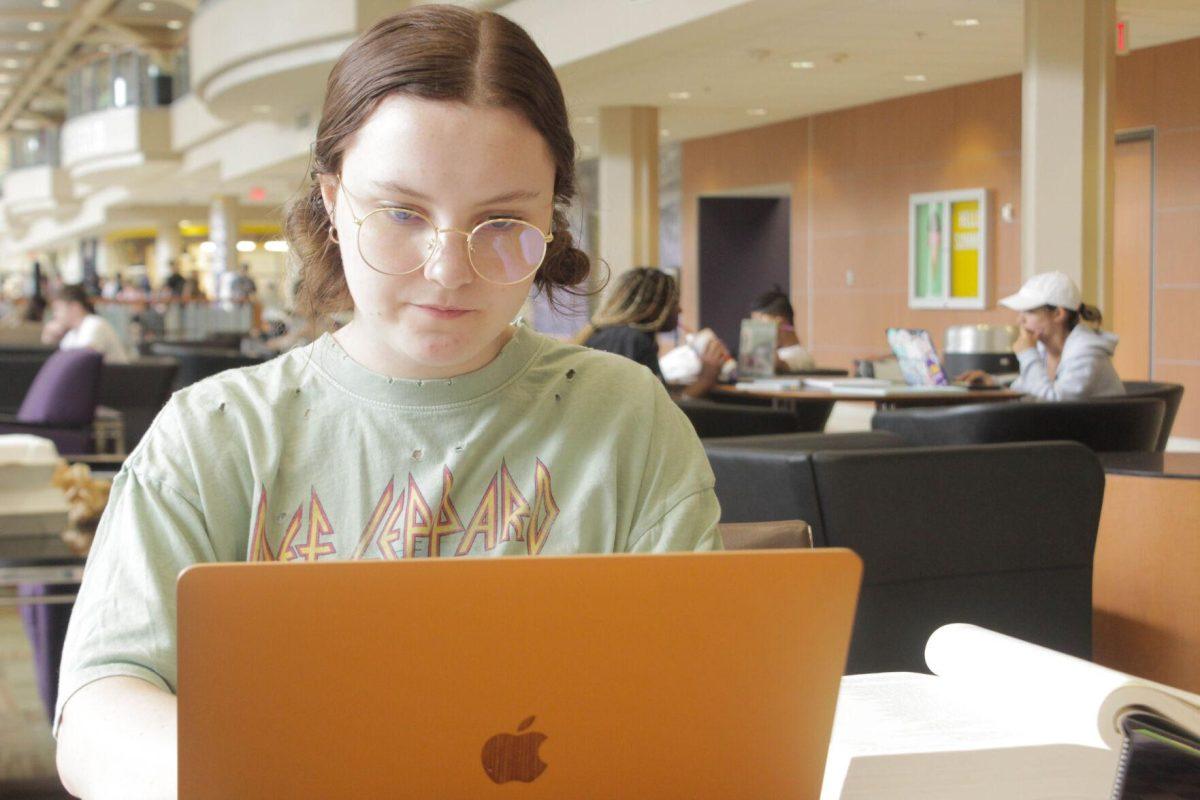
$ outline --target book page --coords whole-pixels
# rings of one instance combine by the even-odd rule
[[[1028,773],[1020,768],[1034,756],[1062,764],[1064,781],[1071,781],[1071,768],[1085,762],[1092,772],[1099,771],[1101,790],[1060,796],[1104,800],[1115,768],[1117,752],[1063,742],[1060,734],[1037,717],[1032,718],[1022,709],[981,691],[976,686],[931,675],[908,673],[882,673],[842,677],[822,792],[822,800],[855,797],[879,797],[882,786],[888,786],[887,797],[978,797],[982,786],[972,785],[971,773],[985,784],[999,786],[997,774]],[[1006,798],[1023,795],[1008,785]],[[950,769],[955,765],[973,765],[971,770]],[[936,767],[936,773],[925,772],[925,767]]]
[[[989,697],[1040,720],[1048,733],[1060,742],[1119,749],[1122,740],[1118,721],[1125,711],[1138,707],[1151,709],[1189,730],[1200,730],[1200,696],[1137,678],[1018,639],[967,624],[951,624],[936,630],[926,645],[926,661],[931,671],[975,694]]]

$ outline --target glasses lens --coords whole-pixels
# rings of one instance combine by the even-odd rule
[[[436,234],[432,225],[418,214],[401,209],[378,209],[366,217],[359,229],[359,252],[368,265],[381,272],[392,274],[403,274],[416,270],[426,261],[436,242]]]
[[[514,220],[493,220],[482,225],[473,232],[471,240],[471,260],[479,274],[487,280],[497,283],[513,283],[523,280],[533,273],[541,264],[546,252],[546,243],[542,232],[532,225]]]

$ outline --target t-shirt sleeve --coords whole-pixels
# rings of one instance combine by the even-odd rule
[[[84,571],[84,578],[72,613],[62,657],[57,708],[53,727],[56,734],[63,707],[73,694],[88,683],[110,676],[128,676],[142,679],[174,693],[177,673],[176,632],[176,578],[190,564],[218,560],[195,499],[160,479],[127,468],[116,477]]]
[[[629,552],[649,552],[719,550],[721,545],[717,526],[720,518],[720,508],[714,490],[715,478],[696,432],[684,414],[660,385],[654,387],[654,417],[643,471],[637,512],[625,550]]]

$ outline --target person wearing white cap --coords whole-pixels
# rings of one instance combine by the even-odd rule
[[[1082,302],[1081,292],[1069,276],[1061,272],[1048,272],[1036,275],[1027,281],[1017,293],[1002,299],[999,303],[1018,312],[1019,335],[1013,347],[1020,366],[1020,375],[1012,384],[1013,389],[1040,400],[1069,400],[1123,395],[1125,391],[1111,361],[1119,337],[1098,329],[1102,319],[1099,309]],[[960,377],[970,382],[993,383],[991,377],[979,372],[972,372]]]

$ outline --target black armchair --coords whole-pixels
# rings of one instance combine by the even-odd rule
[[[1154,452],[1157,446],[1166,407],[1162,400],[1148,398],[1110,398],[1076,401],[991,403],[942,408],[919,408],[876,412],[872,422],[872,429],[890,431],[900,435],[908,444],[916,446],[954,445],[1061,440],[1080,442],[1097,452],[1126,451]]]
[[[1148,397],[1160,399],[1165,403],[1164,415],[1160,433],[1156,445],[1156,451],[1164,452],[1178,412],[1184,392],[1184,387],[1180,384],[1160,382],[1140,381],[1123,381],[1127,397]]]
[[[949,622],[970,622],[1083,658],[1091,658],[1091,570],[1105,477],[1096,455],[1076,442],[1041,443],[816,453],[812,460],[823,525],[814,544],[852,548],[864,561],[864,578],[846,672],[925,671],[924,645],[931,632]]]

